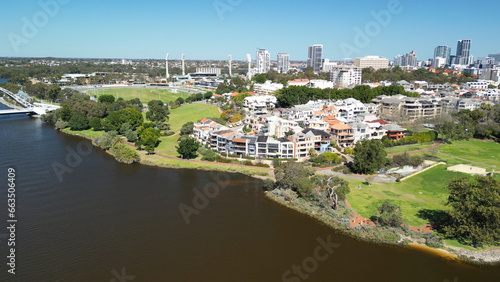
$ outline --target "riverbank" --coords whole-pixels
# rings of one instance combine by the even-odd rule
[[[425,245],[425,239],[423,239],[423,233],[421,238],[415,238],[399,234],[400,238],[398,240],[390,239],[390,235],[383,235],[384,239],[374,238],[368,233],[359,232],[359,229],[349,229],[337,223],[328,213],[320,211],[311,205],[306,206],[298,204],[292,199],[286,200],[273,194],[271,191],[265,193],[266,198],[278,204],[296,211],[309,217],[337,231],[356,239],[371,243],[389,245],[415,249],[416,250],[439,256],[445,259],[453,260],[480,265],[496,265],[500,263],[500,249],[491,249],[483,251],[473,251],[463,248],[450,246],[445,244],[440,248],[435,248]],[[381,228],[372,226],[368,228]]]
[[[174,169],[191,169],[207,171],[217,171],[233,173],[240,173],[252,177],[260,179],[274,178],[274,173],[272,169],[266,168],[242,166],[233,164],[227,164],[212,162],[185,160],[162,156],[157,154],[149,154],[143,150],[141,151],[136,151],[140,157],[139,163],[145,165],[167,168]],[[59,132],[66,134],[80,137],[91,141],[96,137],[78,133],[68,130],[63,130]],[[124,141],[124,144],[135,149],[134,146]],[[105,152],[112,155],[107,149]]]

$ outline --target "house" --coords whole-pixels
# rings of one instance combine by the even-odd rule
[[[339,123],[334,124],[330,127],[331,129],[332,140],[339,146],[342,147],[349,147],[354,145],[354,133],[352,127],[349,126],[345,124],[339,122]]]
[[[332,151],[331,150],[331,135],[326,132],[325,131],[311,128],[309,128],[304,130],[303,129],[303,133],[307,135],[306,136],[311,132],[313,136],[314,135],[313,139],[313,143],[314,149],[319,153],[323,153]]]
[[[273,95],[255,95],[248,97],[244,98],[244,102],[243,106],[246,108],[250,109],[252,111],[262,111],[273,110],[275,107],[277,103],[277,98]]]
[[[382,126],[387,132],[386,134],[387,138],[388,138],[392,140],[396,140],[396,141],[404,137],[405,137],[405,133],[406,129],[396,124],[386,124]]]

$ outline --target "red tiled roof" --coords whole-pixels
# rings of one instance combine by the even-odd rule
[[[368,121],[366,122],[369,123],[380,123],[381,125],[388,124],[389,124],[389,123],[381,119],[376,119],[378,120]]]

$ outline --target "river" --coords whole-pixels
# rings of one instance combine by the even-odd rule
[[[240,174],[214,173],[191,170],[176,170],[145,166],[120,164],[101,150],[94,148],[89,152],[89,141],[57,132],[51,126],[43,124],[39,119],[18,116],[0,118],[1,161],[0,224],[0,257],[0,281],[133,281],[224,281],[281,281],[284,274],[289,281],[319,281],[500,281],[500,268],[481,268],[451,261],[419,250],[368,244],[337,233],[307,217],[267,200],[259,189],[262,182]],[[7,257],[10,253],[7,246],[7,168],[14,168],[16,172],[16,275],[8,274]],[[193,207],[194,190],[199,191],[215,183],[221,192],[217,195],[215,186],[210,186],[213,196],[205,203],[199,201],[195,214],[190,215],[188,225],[179,210],[180,203]],[[300,265],[303,273],[293,274],[293,265]],[[59,168],[59,178],[53,167]]]

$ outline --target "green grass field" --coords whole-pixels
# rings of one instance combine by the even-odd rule
[[[381,205],[383,201],[388,200],[397,204],[401,207],[403,215],[403,221],[407,224],[414,226],[420,226],[428,223],[428,220],[418,217],[419,211],[424,209],[435,210],[444,210],[448,208],[445,205],[449,193],[445,188],[451,180],[466,175],[461,173],[446,171],[446,165],[441,165],[401,182],[391,183],[373,183],[369,186],[361,183],[364,181],[349,179],[351,192],[348,196],[348,201],[359,214],[365,217],[369,218],[377,213],[377,208]],[[356,189],[360,185],[361,189]]]
[[[206,104],[197,103],[193,104],[189,104],[183,105],[179,108],[170,110],[170,114],[168,123],[171,125],[171,131],[178,132],[186,122],[196,122],[204,118],[213,117],[219,117],[220,115],[219,111],[217,106],[210,105]]]
[[[445,156],[441,154],[437,155],[443,159],[447,160],[449,164],[469,164],[491,169],[492,168],[487,166],[495,166],[498,170],[500,167],[500,144],[493,142],[477,140],[470,140],[468,141],[455,141],[451,144],[444,144],[439,147],[439,153],[443,153],[448,155],[452,155],[454,157]],[[468,160],[469,162],[458,159],[457,158]],[[483,163],[483,166],[479,165]]]
[[[220,114],[217,107],[212,105],[202,104],[196,103],[198,104],[191,104],[183,105],[176,109],[171,110],[170,118],[168,122],[171,127],[171,131],[176,132],[180,131],[183,125],[188,122],[196,122],[206,117],[216,117],[220,116]],[[177,136],[161,137],[161,142],[157,149],[157,152],[163,155],[175,157],[179,157],[178,156],[175,146],[177,146],[177,141],[179,137],[177,134]]]
[[[166,103],[174,101],[179,97],[183,97],[184,99],[190,96],[192,94],[184,93],[173,93],[165,89],[159,89],[149,87],[151,88],[124,88],[106,89],[90,90],[86,93],[93,96],[94,95],[98,96],[106,94],[108,95],[112,95],[115,97],[122,98],[125,100],[129,100],[137,98],[141,98],[140,99],[142,103],[147,103],[152,100],[157,100],[159,99]]]
[[[388,155],[389,154],[400,153],[413,151],[418,150],[426,149],[432,147],[432,145],[435,143],[429,143],[418,144],[414,144],[401,146],[390,147],[385,149]]]

